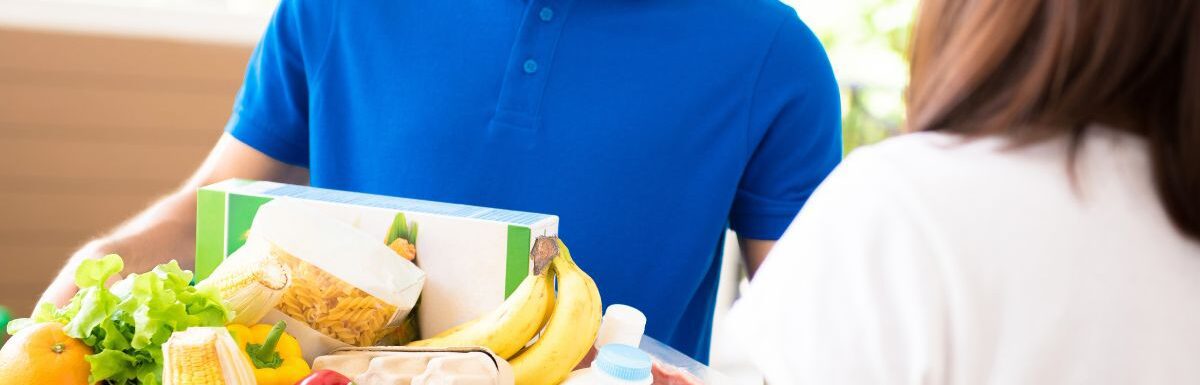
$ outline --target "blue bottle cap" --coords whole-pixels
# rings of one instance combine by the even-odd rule
[[[627,345],[614,343],[605,345],[600,349],[596,358],[592,364],[592,368],[603,372],[615,378],[627,381],[637,381],[646,379],[652,375],[651,370],[652,362],[649,355],[637,348]]]

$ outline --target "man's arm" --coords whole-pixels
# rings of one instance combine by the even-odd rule
[[[742,256],[747,268],[747,276],[752,279],[760,266],[770,252],[776,241],[772,240],[763,240],[747,238],[738,236],[738,240]]]
[[[742,176],[730,212],[730,228],[738,235],[749,275],[753,277],[775,243],[792,222],[811,194],[840,161],[842,153],[840,99],[838,86],[830,63],[818,38],[790,10],[779,27],[759,70],[751,98],[749,129],[751,155]]]
[[[42,295],[41,301],[47,301],[59,306],[67,302],[77,290],[74,284],[74,270],[80,261],[113,253],[121,254],[126,262],[126,271],[138,272],[147,270],[158,264],[175,259],[186,267],[190,265],[194,254],[195,232],[196,189],[205,185],[230,178],[269,180],[292,183],[308,183],[307,169],[286,164],[267,156],[225,133],[199,168],[178,189],[157,201],[148,208],[114,229],[107,235],[89,242],[69,258],[65,266]]]

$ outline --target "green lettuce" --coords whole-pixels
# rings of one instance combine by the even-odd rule
[[[215,290],[202,290],[191,286],[192,272],[181,269],[175,261],[157,266],[150,272],[132,275],[108,289],[104,284],[123,269],[123,261],[118,255],[109,255],[102,258],[82,262],[76,271],[75,281],[80,290],[67,305],[57,309],[50,303],[39,304],[31,318],[16,321],[9,325],[9,333],[14,334],[22,328],[39,322],[56,322],[64,324],[64,330],[67,335],[81,340],[95,352],[85,358],[91,366],[90,382],[111,385],[160,385],[163,364],[161,346],[176,331],[181,331],[194,326],[223,326],[230,315]]]

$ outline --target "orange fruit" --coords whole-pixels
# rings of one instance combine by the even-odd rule
[[[64,334],[61,324],[50,322],[27,327],[16,334],[0,349],[0,385],[37,384],[88,385],[90,366],[85,359],[86,355],[92,354],[91,349],[80,341]]]

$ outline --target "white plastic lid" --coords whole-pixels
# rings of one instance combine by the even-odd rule
[[[599,349],[608,344],[617,343],[636,347],[639,346],[644,332],[647,319],[645,315],[637,309],[627,305],[619,304],[614,304],[607,307],[603,319],[601,327],[596,340],[595,346]]]

